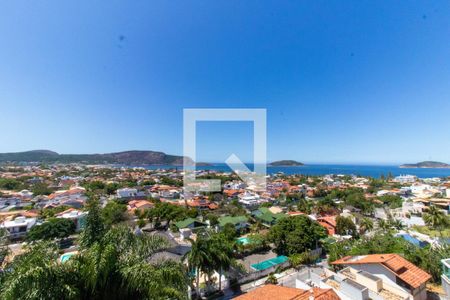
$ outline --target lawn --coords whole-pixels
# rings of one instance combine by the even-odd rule
[[[432,229],[427,226],[413,226],[413,229],[420,233],[428,235],[431,237],[439,237],[450,238],[450,228],[446,228],[441,231],[441,232],[437,230]]]

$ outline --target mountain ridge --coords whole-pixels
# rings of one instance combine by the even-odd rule
[[[0,162],[25,163],[34,163],[38,162],[43,163],[75,163],[98,164],[112,164],[135,165],[183,165],[184,156],[170,155],[160,151],[140,150],[133,150],[118,152],[98,154],[60,154],[56,152],[48,150],[30,150],[32,151],[0,153]]]

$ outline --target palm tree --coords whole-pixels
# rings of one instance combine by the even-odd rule
[[[101,240],[86,248],[81,248],[80,253],[64,263],[58,263],[58,253],[55,246],[47,243],[39,243],[24,254],[15,259],[11,265],[7,266],[0,292],[0,299],[147,299],[187,299],[187,279],[184,267],[179,263],[173,261],[158,258],[158,253],[170,246],[165,238],[158,236],[135,236],[131,229],[122,226],[110,229]]]
[[[276,276],[275,277],[274,273],[270,273],[267,278],[265,282],[267,284],[276,284],[274,285],[278,284],[278,282]]]
[[[387,220],[381,219],[378,222],[378,228],[382,230],[384,232],[385,232],[389,231],[390,227],[389,222],[385,221]]]
[[[374,226],[373,221],[371,219],[367,218],[362,218],[362,220],[360,222],[360,233],[362,234],[369,231],[373,230]]]
[[[210,272],[212,263],[210,253],[210,245],[207,239],[199,235],[195,241],[191,240],[191,247],[190,251],[185,254],[184,258],[187,260],[188,264],[189,271],[194,271],[196,276],[195,285],[196,293],[197,297],[200,297],[200,286],[199,281],[201,272],[206,273]]]
[[[169,298],[183,299],[187,296],[185,272],[181,264],[169,260],[157,259],[155,255],[170,246],[167,239],[157,235],[149,236],[145,235],[139,236],[134,235],[128,227],[117,227],[108,232],[102,242],[95,245],[88,251],[82,252],[73,263],[78,273],[82,275],[83,285],[87,292],[86,298],[118,299],[127,298],[132,294],[139,298],[151,298],[156,299]]]
[[[0,298],[5,300],[14,299],[77,299],[79,294],[75,278],[66,267],[58,263],[58,254],[56,245],[50,242],[41,242],[28,248],[26,253],[17,257],[10,263],[6,267],[0,274]]]
[[[213,268],[219,272],[219,291],[221,291],[221,279],[223,272],[229,270],[232,262],[233,249],[233,245],[228,241],[220,235],[216,235],[210,240],[212,241],[211,250],[211,254],[213,262]]]
[[[431,227],[435,229],[440,228],[447,223],[446,217],[444,213],[439,209],[435,206],[434,205],[429,207],[428,212],[424,214],[423,218],[426,224]]]
[[[395,229],[397,230],[401,230],[405,228],[405,226],[400,220],[396,219],[393,219],[389,220],[389,225]]]

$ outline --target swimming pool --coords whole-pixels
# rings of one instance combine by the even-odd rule
[[[408,242],[415,245],[421,248],[423,248],[429,244],[428,242],[421,241],[414,237],[408,234],[400,234],[399,236],[401,237]]]
[[[273,266],[284,263],[284,262],[288,261],[288,257],[284,256],[277,256],[279,257],[272,258],[256,264],[252,264],[251,267],[256,270],[261,271],[259,270],[264,270]]]
[[[250,241],[248,237],[239,237],[241,238],[237,238],[237,242],[243,245],[246,245],[250,243]]]
[[[72,256],[76,254],[76,252],[69,252],[67,253],[66,253],[62,255],[61,254],[60,261],[62,263],[63,263],[70,259]]]

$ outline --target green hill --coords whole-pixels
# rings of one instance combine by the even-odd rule
[[[0,163],[10,162],[15,163],[75,163],[98,164],[112,164],[135,165],[183,165],[183,157],[181,156],[169,155],[162,152],[150,151],[127,151],[114,153],[98,154],[58,154],[58,153],[46,150],[34,150],[30,151],[13,153],[0,153]]]

